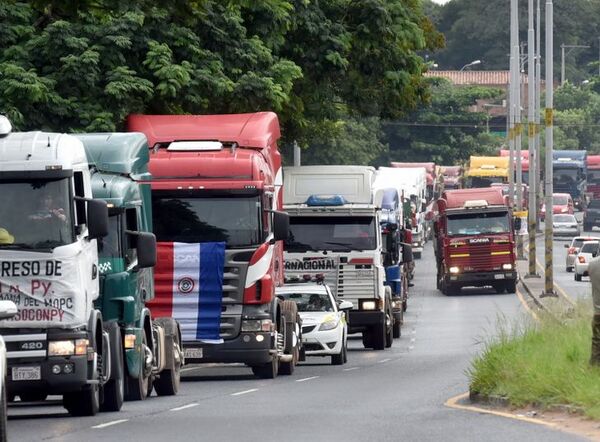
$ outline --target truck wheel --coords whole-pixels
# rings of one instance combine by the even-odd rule
[[[446,294],[450,296],[455,296],[460,294],[461,288],[460,286],[451,284],[448,284],[446,287]]]
[[[284,375],[290,375],[294,372],[295,364],[296,366],[299,358],[299,353],[298,349],[299,345],[297,329],[298,327],[297,319],[298,315],[298,311],[296,302],[287,300],[282,302],[282,311],[285,323],[285,346],[284,353],[292,356],[292,360],[288,362],[280,362],[279,372]]]
[[[128,401],[132,401],[143,400],[147,397],[148,393],[150,378],[144,376],[145,356],[145,349],[147,346],[147,338],[145,333],[142,333],[142,347],[139,355],[140,373],[138,378],[127,375],[125,398]]]
[[[416,259],[421,259],[421,253],[423,252],[413,252],[413,258]]]
[[[393,327],[393,338],[400,338],[401,336],[401,323],[395,321]]]
[[[0,398],[0,442],[7,442],[7,401],[6,384],[4,383],[1,393]]]
[[[63,397],[63,405],[72,416],[93,416],[98,413],[100,406],[100,392],[97,384],[92,384],[77,392],[65,394]]]
[[[362,332],[362,338],[363,346],[366,348],[373,348],[372,338],[372,334],[371,330],[367,330]]]
[[[514,280],[506,282],[506,289],[507,293],[515,293],[516,291],[516,282],[517,281]]]
[[[252,366],[252,371],[254,375],[260,378],[265,379],[273,379],[277,377],[278,373],[279,363],[277,355],[274,355],[271,361],[265,364],[258,366]]]
[[[384,350],[386,346],[386,335],[387,327],[384,321],[379,327],[375,326],[372,330],[372,346],[374,350]]]
[[[174,356],[180,354],[181,344],[179,334],[179,329],[175,325],[173,337],[173,358],[170,362],[170,368],[164,369],[154,381],[153,384],[158,396],[171,396],[177,394],[180,386],[181,372],[181,358]]]
[[[496,293],[499,294],[503,294],[506,289],[506,285],[503,283],[494,283],[492,286]]]
[[[579,282],[582,281],[582,276],[576,273],[574,275],[574,280]]]
[[[566,272],[569,273],[573,271],[573,268],[568,266],[566,268]]]
[[[116,322],[104,323],[108,332],[109,332],[111,345],[111,359],[112,363],[111,370],[111,379],[103,386],[103,401],[101,405],[101,411],[106,411],[115,412],[121,409],[123,404],[125,392],[124,369],[124,354],[121,330]]]

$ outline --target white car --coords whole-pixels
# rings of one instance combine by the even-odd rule
[[[553,230],[554,236],[577,236],[581,235],[581,228],[575,216],[571,214],[554,214],[553,217]]]
[[[573,238],[570,244],[565,244],[564,247],[568,249],[566,256],[566,271],[571,272],[574,270],[575,262],[577,255],[578,254],[582,244],[586,241],[600,241],[600,238],[596,237],[588,236],[579,236]]]
[[[588,276],[588,268],[589,262],[599,254],[600,250],[600,241],[585,241],[582,245],[580,250],[575,260],[574,272],[574,277],[575,281],[581,281],[583,276]]]
[[[291,300],[296,302],[299,314],[302,320],[302,341],[306,356],[330,356],[332,365],[343,365],[347,360],[347,330],[346,311],[353,308],[352,302],[344,301],[338,303],[327,285],[312,282],[287,284],[276,289],[277,296],[286,300]]]

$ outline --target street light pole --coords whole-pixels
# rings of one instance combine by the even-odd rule
[[[509,166],[509,198],[512,205],[515,199],[514,176],[516,130],[515,126],[516,118],[516,91],[515,86],[517,82],[515,75],[519,68],[518,45],[518,30],[517,26],[518,16],[518,0],[511,0],[510,7],[510,57],[509,80],[509,101],[510,105],[509,110]]]
[[[571,51],[571,50],[579,48],[590,48],[590,46],[586,45],[569,45],[561,44],[561,87],[566,82],[565,67],[565,58]],[[565,50],[566,48],[571,49],[565,55]]]
[[[535,143],[537,152],[536,167],[536,199],[535,204],[537,228],[540,228],[540,220],[539,213],[540,203],[542,199],[542,184],[541,151],[540,121],[541,107],[541,4],[540,6],[541,0],[537,0],[536,17],[536,64],[535,75],[536,79],[535,84],[535,120],[536,128]]]
[[[546,90],[545,129],[546,144],[545,161],[546,168],[545,193],[545,285],[542,296],[557,296],[554,290],[553,275],[553,172],[552,168],[553,146],[553,4],[552,0],[546,0],[546,27],[545,38],[546,60],[545,72]]]
[[[528,193],[529,197],[528,206],[528,235],[529,247],[528,251],[529,267],[528,276],[538,276],[536,270],[536,213],[535,194],[537,169],[536,166],[538,151],[535,141],[535,90],[536,88],[534,60],[535,56],[534,29],[534,0],[528,0],[528,72],[527,76],[528,82],[528,134],[529,156],[529,186]]]

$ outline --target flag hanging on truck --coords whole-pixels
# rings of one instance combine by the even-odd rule
[[[223,291],[223,277],[225,257],[225,242],[192,243],[162,242],[158,244],[158,258],[155,270],[155,298],[148,304],[154,317],[171,317],[179,322],[183,341],[199,341],[216,344],[223,342],[220,336],[221,311]]]

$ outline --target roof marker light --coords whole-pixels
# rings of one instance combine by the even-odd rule
[[[342,206],[348,203],[343,196],[339,195],[310,195],[306,202],[306,206]]]
[[[216,141],[174,141],[169,144],[167,151],[218,151],[222,150],[223,146],[222,142]]]

